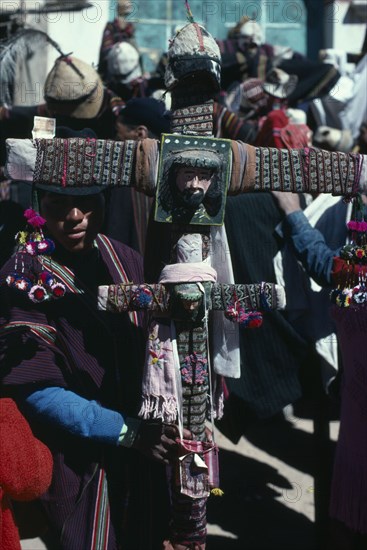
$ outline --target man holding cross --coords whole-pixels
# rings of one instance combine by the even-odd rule
[[[146,489],[138,480],[149,480],[149,467],[142,454],[166,464],[175,455],[177,428],[136,420],[139,403],[144,344],[143,315],[112,317],[97,311],[97,288],[100,284],[143,280],[141,261],[137,253],[116,241],[111,241],[99,233],[103,219],[105,199],[102,187],[76,188],[34,184],[41,216],[30,210],[26,211],[29,231],[18,236],[19,250],[4,267],[1,273],[2,286],[1,309],[1,395],[13,396],[29,420],[33,430],[50,448],[54,457],[54,473],[51,487],[39,500],[48,528],[45,540],[50,547],[68,550],[85,548],[118,549],[122,543],[133,549],[154,547],[154,534],[147,528],[140,532],[132,521]],[[52,257],[48,255],[53,247]]]

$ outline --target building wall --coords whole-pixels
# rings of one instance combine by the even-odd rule
[[[366,31],[367,13],[367,0],[354,1],[350,0],[339,0],[332,2],[328,2],[325,7],[324,23],[325,27],[325,42],[324,47],[346,50],[350,53],[357,53],[361,51]]]
[[[219,40],[226,37],[229,29],[234,26],[241,17],[246,15],[257,20],[264,30],[265,41],[275,44],[287,46],[302,53],[306,53],[306,27],[307,13],[302,0],[248,0],[237,1],[205,0],[190,0],[190,6],[195,19],[199,23],[203,23],[210,33]],[[132,0],[133,10],[128,19],[136,24],[136,32],[137,42],[143,54],[145,69],[152,70],[156,64],[162,52],[168,50],[169,40],[175,32],[176,27],[183,26],[187,21],[183,0]]]
[[[367,14],[367,1],[355,0],[338,0],[334,2],[318,0],[244,0],[240,1],[228,0],[190,0],[191,9],[197,22],[204,24],[214,37],[222,40],[241,17],[246,15],[256,20],[263,28],[265,41],[272,44],[287,46],[302,53],[310,52],[310,38],[313,24],[318,44],[312,52],[312,57],[316,57],[319,48],[328,47],[343,49],[347,48],[352,53],[360,51],[365,33]],[[91,6],[78,11],[65,11],[56,9],[58,4],[64,9],[72,0],[53,2],[55,10],[47,14],[39,11],[43,4],[42,0],[34,0],[5,2],[0,0],[1,13],[26,6],[26,11],[35,11],[20,17],[25,26],[39,29],[48,33],[60,46],[64,53],[71,53],[89,63],[97,65],[103,30],[107,22],[115,17],[116,0],[95,0],[88,2]],[[137,42],[143,54],[145,70],[150,71],[154,68],[162,52],[167,50],[170,38],[174,35],[176,28],[184,25],[187,21],[183,0],[132,0],[133,11],[127,19],[136,25],[136,34]],[[34,57],[25,66],[19,68],[19,84],[16,96],[16,103],[24,105],[43,102],[42,89],[46,76],[58,54],[52,47],[39,49]],[[315,2],[323,6],[323,25],[319,25],[318,16],[310,19],[310,4],[312,8]]]
[[[86,62],[97,66],[103,30],[107,22],[114,17],[114,5],[108,0],[95,0],[84,3],[91,5],[78,11],[66,11],[65,8],[69,5],[79,3],[68,1],[53,2],[52,11],[45,13],[41,10],[44,4],[40,1],[27,0],[26,2],[0,2],[0,9],[15,12],[22,7],[25,7],[25,12],[18,17],[24,28],[32,28],[46,32],[57,43],[65,54],[70,53]],[[18,105],[31,105],[43,102],[43,86],[47,75],[59,53],[51,46],[41,47],[36,50],[36,54],[24,65],[20,64],[18,70],[17,86],[14,103]]]

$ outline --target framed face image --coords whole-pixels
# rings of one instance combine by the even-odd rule
[[[157,190],[155,202],[155,221],[166,223],[205,225],[222,225],[224,220],[224,214],[227,191],[230,176],[231,140],[203,137],[188,135],[163,134],[162,138]]]

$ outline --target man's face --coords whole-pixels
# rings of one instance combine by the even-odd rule
[[[94,240],[101,228],[103,221],[105,200],[102,193],[83,196],[78,196],[64,195],[56,193],[46,192],[41,199],[40,206],[40,210],[47,223],[47,228],[52,237],[68,251],[74,253],[78,253],[86,251],[92,248]]]
[[[197,206],[202,202],[212,182],[213,173],[210,169],[202,168],[182,167],[177,170],[176,177],[176,185],[182,196],[185,203],[192,206]]]
[[[123,123],[117,120],[116,125],[116,139],[120,141],[131,140],[137,140],[139,136],[138,137],[138,132],[136,128]]]

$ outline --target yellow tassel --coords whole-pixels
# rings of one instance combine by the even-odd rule
[[[224,491],[219,488],[214,488],[211,490],[211,494],[214,496],[222,496],[224,495]]]

